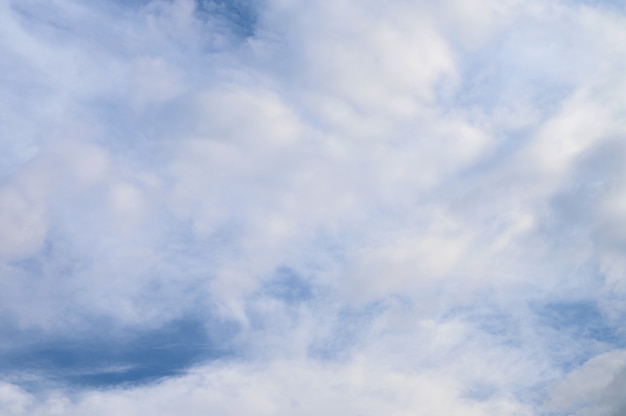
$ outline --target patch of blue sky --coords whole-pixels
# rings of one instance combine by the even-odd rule
[[[310,282],[300,276],[294,271],[286,267],[282,267],[277,270],[273,278],[267,282],[261,290],[263,295],[282,300],[286,303],[291,304],[297,304],[309,301],[314,297],[314,290]]]
[[[157,329],[134,329],[121,332],[115,328],[112,332],[103,330],[104,324],[98,324],[99,330],[86,334],[63,337],[47,337],[32,331],[19,331],[3,328],[3,335],[14,336],[13,345],[4,345],[0,352],[0,365],[6,377],[35,390],[42,384],[57,383],[62,385],[99,386],[145,383],[161,378],[179,374],[195,364],[229,358],[233,352],[222,341],[233,334],[233,329],[223,325],[217,325],[207,330],[206,322],[193,317],[172,321]],[[27,373],[32,377],[23,377]],[[220,333],[209,333],[210,330]]]
[[[547,352],[555,364],[566,370],[577,367],[589,359],[604,352],[618,348],[623,348],[626,344],[626,338],[618,326],[614,325],[606,319],[600,307],[596,301],[584,300],[577,301],[569,300],[538,303],[531,305],[534,316],[534,323],[535,331],[550,345]]]
[[[257,8],[259,4],[249,0],[196,0],[197,12],[200,17],[208,17],[220,19],[224,22],[237,34],[244,37],[249,37],[255,34],[257,22],[259,17]]]
[[[536,311],[540,321],[547,326],[560,332],[571,333],[576,337],[583,339],[587,338],[610,344],[622,344],[624,340],[616,331],[616,328],[611,327],[606,320],[596,302],[590,301],[570,301],[568,302],[558,302],[548,303],[537,306]]]

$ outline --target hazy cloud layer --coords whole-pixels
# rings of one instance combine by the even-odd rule
[[[6,415],[160,414],[283,415],[334,414],[389,415],[619,415],[624,412],[626,259],[623,255],[626,205],[625,80],[626,15],[617,2],[484,0],[409,1],[187,0],[138,1],[0,0],[0,380],[0,410]]]

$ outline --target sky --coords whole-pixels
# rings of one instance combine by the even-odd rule
[[[626,139],[626,7],[617,0],[333,0],[0,0],[0,414],[10,416],[97,415],[346,416],[404,415],[621,416],[626,412]]]

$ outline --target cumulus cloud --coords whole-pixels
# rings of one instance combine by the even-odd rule
[[[624,405],[612,392],[621,386],[624,306],[623,211],[623,46],[626,35],[623,11],[609,2],[486,0],[359,2],[204,0],[101,1],[55,0],[45,3],[0,1],[0,235],[0,361],[9,367],[0,390],[0,409],[7,414],[170,414],[174,412],[236,414],[543,414],[547,411],[613,415]],[[177,368],[160,367],[141,355],[176,357]],[[144,380],[137,368],[153,365]]]

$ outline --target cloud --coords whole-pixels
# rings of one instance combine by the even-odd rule
[[[621,414],[626,407],[626,403],[623,398],[624,374],[625,359],[623,350],[616,350],[595,357],[568,374],[566,378],[552,386],[549,405],[551,409],[577,415],[602,415],[611,416]]]
[[[55,0],[47,3],[3,1],[0,5],[0,147],[0,362],[15,362],[0,389],[0,403],[5,414],[168,413],[185,408],[188,413],[354,414],[541,414],[546,408],[614,413],[623,405],[612,392],[620,384],[624,285],[623,237],[623,73],[624,15],[606,2],[543,1],[391,2],[201,1],[188,0],[84,3],[76,0]],[[144,358],[153,354],[176,364],[174,369]],[[87,350],[99,358],[81,359]],[[164,345],[160,353],[146,345]]]
[[[29,414],[45,415],[61,413],[70,415],[88,413],[129,415],[147,411],[158,415],[181,411],[191,415],[206,413],[207,409],[229,415],[257,412],[261,414],[295,414],[310,415],[326,412],[333,414],[349,412],[366,415],[387,412],[393,414],[430,414],[435,413],[485,415],[500,412],[516,415],[532,415],[532,409],[518,403],[511,397],[487,386],[488,398],[478,401],[464,394],[464,386],[454,374],[437,368],[424,368],[417,372],[402,367],[399,362],[388,362],[376,357],[379,350],[371,353],[361,354],[343,363],[323,362],[307,360],[280,360],[261,363],[234,364],[226,362],[197,367],[184,376],[164,379],[147,386],[88,391],[69,396],[63,391],[48,391],[45,397],[38,398],[13,386],[6,385],[0,399],[4,410],[10,409],[14,415]],[[454,336],[458,329],[453,327],[439,335]],[[444,346],[440,339],[432,342]],[[431,329],[441,333],[440,327]],[[472,377],[481,378],[475,372]]]

